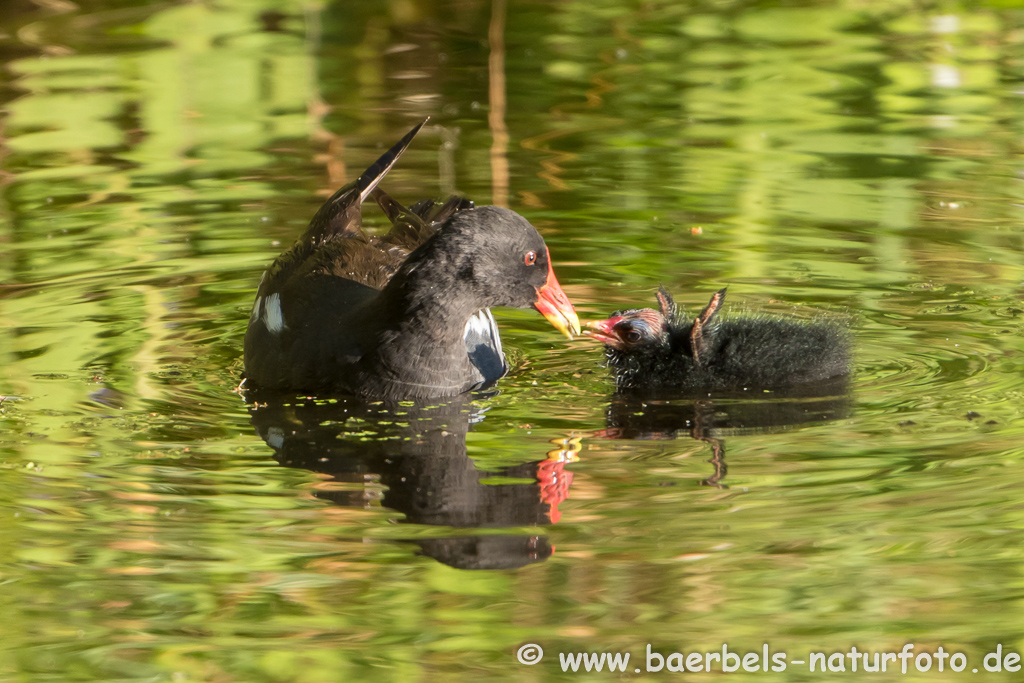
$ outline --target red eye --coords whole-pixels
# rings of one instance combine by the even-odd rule
[[[535,251],[530,251],[525,255],[524,259],[524,263],[528,266],[534,265],[537,259],[537,255]]]

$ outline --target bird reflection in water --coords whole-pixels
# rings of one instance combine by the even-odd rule
[[[567,497],[573,476],[563,468],[577,457],[579,441],[566,438],[540,460],[507,466],[494,471],[482,471],[467,454],[466,437],[471,425],[483,420],[486,408],[469,396],[433,402],[370,402],[348,397],[328,400],[250,392],[245,394],[253,424],[280,464],[329,475],[333,481],[360,485],[351,489],[313,491],[316,496],[342,506],[364,508],[372,495],[364,484],[375,480],[385,487],[380,504],[405,515],[404,523],[482,531],[486,533],[454,532],[440,537],[413,539],[422,553],[452,567],[464,569],[508,569],[546,560],[555,550],[544,533],[518,533],[522,528],[558,523],[558,504]]]
[[[593,434],[598,439],[646,440],[670,440],[687,437],[708,443],[711,448],[712,474],[701,481],[702,485],[728,488],[722,481],[727,474],[725,437],[776,432],[804,425],[838,420],[848,417],[853,411],[847,378],[842,377],[825,382],[816,383],[785,392],[764,393],[764,398],[755,399],[735,392],[697,398],[690,396],[669,397],[663,394],[648,398],[627,394],[616,394],[610,401],[606,415],[606,428]]]

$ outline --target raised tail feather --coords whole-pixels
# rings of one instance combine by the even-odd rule
[[[361,227],[361,205],[370,195],[407,148],[416,135],[429,119],[429,117],[410,131],[400,140],[381,156],[354,181],[339,189],[315,214],[306,233],[304,238],[314,243],[322,243],[336,236],[348,233],[357,233]]]
[[[370,194],[397,161],[423,126],[429,121],[429,116],[412,129],[398,142],[374,162],[355,182],[355,188],[359,193],[358,203],[361,204]]]

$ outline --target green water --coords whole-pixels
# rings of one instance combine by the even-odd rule
[[[1015,2],[807,1],[803,2],[427,1],[33,2],[13,0],[0,13],[0,380],[0,654],[0,681],[562,680],[558,652],[630,652],[628,673],[576,674],[597,680],[720,679],[723,673],[646,673],[645,651],[786,652],[792,661],[816,652],[960,651],[969,659],[965,672],[851,673],[848,680],[1020,680],[1020,673],[986,673],[981,658],[996,648],[1024,652],[1024,415],[1024,224],[1024,15]],[[496,394],[422,409],[297,400],[255,407],[238,394],[242,337],[260,272],[303,228],[322,200],[427,114],[433,118],[385,183],[402,202],[457,191],[482,203],[507,201],[545,234],[562,284],[584,319],[652,302],[660,283],[692,312],[727,285],[730,308],[849,318],[857,355],[849,394],[799,403],[771,399],[634,405],[616,399],[595,343],[563,340],[533,311],[495,311],[515,368]],[[783,672],[736,673],[749,680],[808,681],[826,677],[794,663]],[[515,656],[527,642],[543,646],[544,661],[525,667]]]

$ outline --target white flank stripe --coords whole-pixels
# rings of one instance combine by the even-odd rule
[[[269,332],[277,334],[286,328],[282,312],[279,293],[275,293],[266,297],[266,301],[264,306],[263,321]]]
[[[255,322],[259,318],[260,312],[260,307],[262,299],[261,297],[257,297],[255,301],[252,309],[250,321]]]

